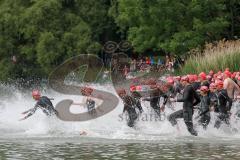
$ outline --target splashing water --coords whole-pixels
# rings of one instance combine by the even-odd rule
[[[21,113],[26,110],[34,106],[35,103],[28,92],[23,92],[18,90],[14,87],[1,85],[1,89],[5,94],[1,95],[0,112],[0,133],[2,138],[23,138],[30,137],[28,138],[45,137],[63,137],[68,138],[80,136],[80,132],[84,131],[88,133],[84,137],[115,139],[140,140],[169,140],[173,141],[178,140],[188,140],[199,139],[209,141],[218,141],[221,137],[221,140],[232,140],[240,138],[239,132],[231,130],[233,129],[231,128],[239,129],[240,125],[239,123],[235,118],[231,118],[231,124],[232,128],[227,127],[229,126],[224,125],[218,130],[213,127],[214,123],[214,113],[211,113],[211,121],[207,130],[203,130],[201,126],[197,125],[197,122],[194,122],[200,136],[196,137],[190,136],[182,119],[178,119],[179,132],[176,127],[172,127],[171,125],[166,119],[161,121],[149,116],[152,112],[149,106],[149,102],[142,102],[144,113],[138,120],[134,129],[127,126],[125,118],[118,115],[122,113],[123,105],[121,101],[113,111],[103,116],[96,119],[84,122],[68,122],[62,121],[57,118],[47,117],[39,110],[31,117],[23,121],[18,121],[22,117]],[[83,96],[68,95],[64,95],[56,92],[50,89],[46,89],[42,94],[54,99],[53,102],[54,106],[63,99],[71,99],[77,102],[81,102]],[[93,87],[101,90],[110,92],[115,94],[114,88],[109,84],[107,85],[92,85]],[[85,110],[79,106],[73,106],[69,109],[74,113],[78,113]],[[167,108],[165,112],[168,115],[173,112],[170,108]],[[238,104],[234,103],[233,112],[236,112]],[[175,110],[181,109],[182,104],[177,104]]]

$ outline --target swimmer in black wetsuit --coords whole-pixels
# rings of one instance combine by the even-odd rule
[[[184,98],[175,100],[176,99],[171,99],[171,101],[176,102],[183,102],[183,109],[175,112],[171,114],[168,118],[172,125],[176,125],[177,123],[176,119],[179,118],[183,118],[188,130],[192,135],[197,136],[197,132],[194,130],[193,125],[192,119],[193,113],[193,107],[199,103],[200,101],[200,99],[197,94],[193,87],[189,84],[189,80],[187,76],[186,77],[182,77],[182,79],[181,81],[184,87],[183,97]]]
[[[204,127],[202,128],[206,129],[208,124],[209,124],[210,120],[210,99],[208,91],[209,93],[209,91],[207,86],[202,86],[200,89],[201,98],[200,107],[199,109],[200,113],[199,112],[200,118],[199,123]]]
[[[163,87],[162,92],[165,94],[162,94],[164,99],[163,105],[161,107],[161,111],[164,111],[165,110],[165,106],[167,102],[167,106],[173,110],[175,110],[172,104],[169,100],[171,99],[169,98],[173,98],[178,97],[179,94],[182,95],[181,90],[182,92],[183,86],[179,83],[181,82],[177,83],[179,82],[174,82],[174,79],[171,78],[167,79],[166,88],[165,90],[163,86],[162,89]]]
[[[173,85],[174,91],[174,95],[176,95],[175,98],[177,96],[177,92],[178,93],[181,94],[181,92],[184,88],[180,82],[181,78],[182,77],[178,76],[174,78],[174,87]]]
[[[163,93],[160,89],[156,87],[156,88],[153,89],[150,93],[150,97],[148,98],[144,98],[143,101],[150,101],[150,105],[151,107],[159,117],[161,116],[161,108],[166,105],[168,97],[165,93]],[[160,108],[160,98],[163,97],[164,99],[163,106]]]
[[[26,116],[19,120],[24,120],[31,116],[35,113],[37,109],[41,109],[47,116],[57,115],[57,111],[54,108],[52,104],[50,99],[48,97],[44,96],[41,97],[40,91],[36,90],[35,89],[32,93],[33,98],[37,101],[37,102],[34,107],[34,108],[28,110],[22,113],[23,114],[27,114]]]
[[[211,110],[217,113],[219,112],[217,106],[218,102],[217,89],[217,85],[215,83],[211,83],[210,86],[209,90],[210,89],[209,95],[210,101]]]
[[[177,82],[175,82],[173,86],[170,90],[171,94],[171,97],[175,97],[178,96],[179,93],[181,96],[182,93],[181,92],[183,89],[183,87],[181,83]]]
[[[159,104],[160,102],[161,92],[157,85],[156,80],[154,79],[149,79],[146,83],[148,86],[149,84],[151,91],[150,89],[149,97],[145,98],[143,98],[143,101],[150,101],[150,107],[153,108],[153,109],[158,116],[161,116],[160,111],[161,113],[160,108],[160,104]]]
[[[232,99],[230,98],[229,97],[226,90],[224,89],[223,88],[223,83],[221,80],[219,83],[218,81],[217,88],[217,95],[218,101],[217,106],[219,113],[219,114],[214,126],[215,128],[219,128],[222,122],[224,122],[228,125],[230,124],[229,122],[231,106],[232,106]]]
[[[89,114],[96,114],[95,103],[95,101],[93,99],[89,98],[86,100],[86,104],[88,111]]]
[[[137,121],[138,115],[136,111],[136,102],[134,98],[126,94],[126,91],[123,89],[118,89],[118,91],[117,92],[120,97],[123,101],[124,105],[123,113],[127,112],[128,114],[128,120],[127,125],[130,127],[134,127],[135,123],[136,119]]]
[[[93,89],[90,87],[83,87],[81,90],[82,95],[86,97],[87,97],[85,104],[87,108],[89,114],[94,115],[96,115],[97,111],[96,113],[96,107],[95,109],[96,105],[96,102],[90,97],[92,97]]]
[[[131,92],[131,97],[133,97],[134,98],[136,102],[136,106],[141,114],[143,111],[142,106],[140,101],[141,97],[141,94],[136,91],[132,91],[134,92]]]

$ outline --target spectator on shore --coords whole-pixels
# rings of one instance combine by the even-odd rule
[[[141,70],[141,68],[143,64],[143,59],[141,58],[137,64],[137,69],[140,70]]]
[[[135,72],[136,71],[136,67],[137,63],[136,65],[136,61],[137,60],[133,59],[130,64],[130,72]]]
[[[160,57],[159,56],[157,65],[159,66],[163,65],[163,63]]]
[[[146,59],[146,64],[149,65],[151,64],[150,59],[149,57],[144,58]]]
[[[155,64],[154,59],[154,57],[152,55],[150,58],[150,64],[153,65]]]
[[[166,58],[161,59],[160,56],[158,57],[156,63],[153,56],[150,56],[140,57],[136,59],[134,57],[131,61],[130,59],[130,66],[129,64],[127,68],[124,67],[120,69],[120,67],[116,58],[112,60],[112,71],[114,75],[118,75],[121,70],[123,74],[122,75],[126,77],[126,74],[130,72],[139,72],[147,72],[152,71],[163,72],[165,71],[174,72],[174,70],[180,68],[183,63],[183,57],[178,57],[167,54],[165,57]]]
[[[170,56],[166,55],[166,61],[165,66],[167,70],[173,72],[173,62]]]
[[[170,61],[170,58],[167,54],[165,57],[165,66],[169,66],[168,65]]]
[[[127,65],[125,65],[123,70],[123,74],[125,78],[126,78],[129,72],[129,67],[128,69]]]

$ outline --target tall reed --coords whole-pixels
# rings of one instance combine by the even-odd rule
[[[201,52],[201,51],[196,49],[189,52],[191,56],[190,56],[183,67],[180,72],[181,74],[198,73],[203,72],[201,71],[207,72],[211,70],[214,70],[215,72],[220,70],[224,70],[226,68],[230,68],[231,71],[239,71],[240,69],[239,65],[240,63],[240,40],[230,41],[222,40],[215,44],[210,43],[205,45],[205,49]]]

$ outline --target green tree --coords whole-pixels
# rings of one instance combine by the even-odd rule
[[[115,19],[115,21],[123,31],[127,32],[127,38],[130,40],[137,51],[141,52],[149,48],[152,48],[156,50],[161,49],[178,54],[184,53],[193,48],[201,46],[206,42],[221,39],[223,31],[228,27],[229,23],[227,19],[228,15],[226,12],[226,8],[224,0],[207,1],[197,0],[184,0],[179,1],[171,0],[152,0],[148,1],[142,0],[120,0],[117,2],[113,3],[114,5],[111,10],[111,14]]]
[[[47,77],[48,73],[52,71],[57,66],[62,63],[68,58],[79,54],[88,53],[94,54],[98,53],[101,48],[101,39],[104,32],[110,28],[113,23],[106,23],[111,21],[108,16],[108,9],[110,6],[109,0],[102,0],[98,1],[92,0],[24,0],[0,0],[0,67],[1,73],[0,80],[6,80],[10,78],[44,77]],[[17,63],[15,64],[11,62],[11,58],[14,54],[17,58]]]

